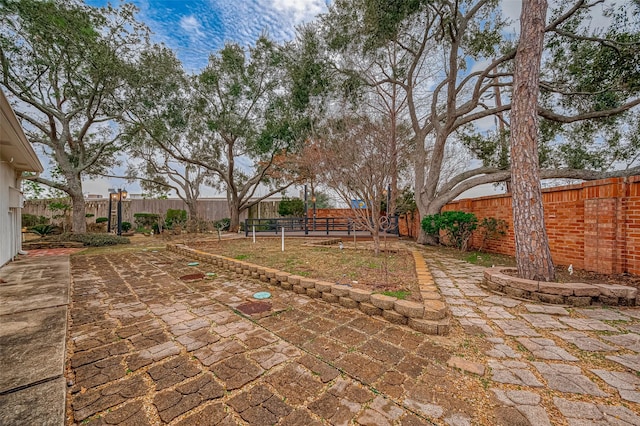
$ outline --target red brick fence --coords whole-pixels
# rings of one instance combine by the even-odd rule
[[[557,265],[572,265],[577,268],[604,273],[629,273],[640,276],[640,175],[627,178],[613,178],[560,187],[550,188],[543,190],[543,200],[545,211],[545,222],[547,227],[553,259]],[[514,242],[511,199],[510,194],[500,195],[455,201],[445,206],[442,210],[458,210],[474,213],[480,221],[485,217],[494,217],[506,221],[509,227],[507,235],[497,240],[488,241],[485,247],[486,251],[514,255]],[[478,248],[481,243],[481,236],[478,232],[472,239],[472,246]],[[419,225],[419,218],[415,217],[413,221],[413,233]],[[405,220],[400,218],[401,232]]]

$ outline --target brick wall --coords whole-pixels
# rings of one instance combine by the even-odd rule
[[[577,268],[604,273],[628,273],[640,275],[640,175],[628,178],[613,178],[566,186],[543,189],[543,200],[545,211],[545,221],[549,237],[550,247],[554,262],[560,265],[572,264]],[[475,213],[479,220],[485,217],[493,217],[505,220],[509,227],[507,235],[499,240],[489,241],[484,250],[511,255],[515,253],[510,194],[455,201],[445,206],[442,210],[458,210]],[[472,241],[472,246],[478,248],[481,243],[481,236],[477,232]],[[419,227],[419,217],[414,222],[414,233]]]

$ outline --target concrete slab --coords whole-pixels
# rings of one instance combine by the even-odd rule
[[[3,367],[0,371],[0,393],[63,375],[65,355],[65,344],[67,313],[67,306],[58,307],[19,313],[2,317],[0,328],[0,363]]]
[[[0,278],[6,282],[0,284],[0,315],[3,315],[68,304],[69,300],[68,290],[70,273],[68,256],[47,256],[43,257],[29,257],[6,265],[0,269]]]
[[[64,402],[65,397],[66,385],[64,377],[59,378],[46,382],[18,391],[0,396],[0,424],[5,425],[28,425],[57,426],[65,424],[64,415]]]
[[[0,277],[3,281],[0,285],[0,366],[0,424],[15,425],[21,424],[56,425],[64,424],[66,388],[64,373],[70,277],[69,256],[49,253],[45,255],[29,256],[4,266],[0,270]]]

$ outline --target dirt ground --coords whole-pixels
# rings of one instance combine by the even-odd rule
[[[405,292],[408,300],[420,300],[412,254],[405,248],[397,243],[387,243],[387,250],[375,255],[370,242],[358,242],[354,248],[353,242],[344,241],[342,250],[338,244],[320,245],[328,239],[285,239],[285,252],[281,251],[281,240],[277,238],[259,238],[254,244],[251,239],[241,239],[192,243],[200,249],[253,263],[278,269],[298,275],[330,281],[378,292]]]

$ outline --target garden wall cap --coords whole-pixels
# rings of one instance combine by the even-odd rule
[[[370,302],[375,306],[381,309],[388,310],[393,309],[394,304],[397,298],[381,294],[372,294],[370,298]]]

